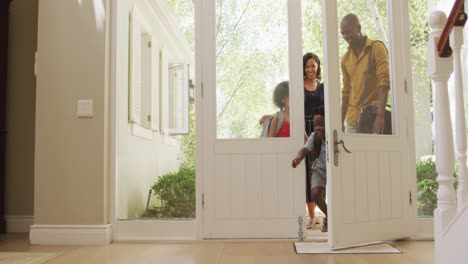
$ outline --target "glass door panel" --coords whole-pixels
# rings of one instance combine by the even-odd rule
[[[341,84],[342,102],[341,109],[335,107],[334,111],[342,111],[343,127],[346,133],[377,134],[393,134],[392,117],[395,113],[396,108],[392,108],[392,101],[395,85],[390,82],[392,73],[391,56],[392,56],[391,37],[389,27],[389,14],[386,0],[369,1],[360,0],[356,1],[338,1],[338,32],[341,37],[339,44],[339,57],[341,61]]]
[[[288,137],[289,133],[289,92],[285,85],[277,85],[289,79],[288,70],[288,9],[286,0],[255,1],[241,0],[225,0],[216,2],[216,25],[215,29],[216,47],[216,117],[217,139],[247,138],[258,138],[261,134],[263,128],[259,121],[263,115],[272,115],[281,110],[284,114],[284,122],[277,122],[277,129],[283,126],[279,136]],[[276,131],[271,135],[276,135]]]

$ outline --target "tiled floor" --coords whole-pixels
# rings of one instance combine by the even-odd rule
[[[9,234],[0,236],[0,251],[31,252],[61,252],[58,257],[46,262],[48,264],[73,264],[77,263],[96,264],[122,264],[126,263],[135,264],[145,263],[190,264],[267,264],[297,264],[302,263],[351,264],[355,263],[374,264],[400,263],[405,264],[429,264],[434,263],[434,243],[430,241],[397,242],[392,244],[403,252],[403,254],[345,254],[319,255],[315,254],[297,255],[294,250],[292,242],[266,242],[262,243],[252,242],[202,241],[198,243],[176,244],[144,243],[140,244],[136,243],[116,243],[106,246],[49,246],[29,245],[28,234]]]

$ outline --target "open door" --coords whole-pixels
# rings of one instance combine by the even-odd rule
[[[297,238],[299,229],[299,219],[305,215],[305,189],[304,167],[297,169],[291,168],[291,161],[303,143],[304,119],[303,113],[302,62],[300,11],[301,0],[287,0],[249,1],[227,0],[223,1],[205,0],[196,2],[197,16],[201,24],[197,31],[202,33],[197,35],[198,54],[197,61],[201,62],[197,70],[197,88],[202,98],[202,109],[197,108],[197,120],[202,120],[203,132],[202,140],[203,156],[198,158],[198,164],[202,164],[203,190],[201,196],[203,207],[203,238]],[[273,107],[272,96],[275,85],[289,79],[290,136],[281,138],[260,138],[261,128],[258,124],[260,117],[265,114],[273,114],[278,110]]]
[[[414,146],[411,128],[408,124],[414,121],[410,88],[411,74],[409,59],[408,17],[406,0],[356,1],[349,7],[350,1],[335,1],[323,0],[324,14],[323,18],[326,29],[324,44],[326,57],[325,61],[326,91],[326,117],[328,152],[328,182],[327,191],[329,206],[329,244],[332,249],[348,247],[381,241],[397,239],[411,236],[416,222],[416,196],[414,154],[411,150]],[[343,82],[343,71],[338,71],[341,67],[341,62],[348,45],[341,36],[340,23],[343,16],[350,12],[355,13],[361,22],[361,32],[370,38],[382,40],[388,50],[390,94],[387,102],[392,114],[392,135],[384,135],[353,133],[350,125],[346,131],[342,131],[342,123],[341,110]],[[359,66],[361,62],[369,63],[364,48],[361,55],[355,57],[355,68],[349,73],[354,80],[365,75],[366,67]],[[356,9],[356,5],[364,7],[365,12]],[[349,115],[352,104],[350,99]]]

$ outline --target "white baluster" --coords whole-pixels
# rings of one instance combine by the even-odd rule
[[[459,26],[453,28],[450,38],[450,42],[452,47],[453,53],[455,80],[455,100],[454,105],[455,109],[455,142],[456,156],[458,163],[458,181],[459,179],[457,194],[457,206],[459,213],[464,206],[466,201],[468,201],[467,195],[466,176],[467,171],[466,164],[467,157],[466,154],[466,127],[465,116],[464,101],[462,77],[461,58],[461,48],[463,44],[463,27],[457,27]]]
[[[428,71],[432,78],[435,86],[433,95],[434,107],[435,137],[435,151],[436,167],[438,175],[437,180],[439,187],[437,194],[438,201],[436,210],[434,212],[435,242],[436,254],[436,263],[443,263],[442,248],[443,244],[441,243],[442,233],[454,216],[456,212],[456,196],[453,184],[454,180],[453,174],[454,160],[453,140],[448,97],[448,87],[447,82],[453,70],[452,58],[440,58],[437,51],[437,44],[443,28],[447,20],[446,15],[440,11],[435,11],[430,14],[429,23],[432,30],[429,36],[428,49]]]

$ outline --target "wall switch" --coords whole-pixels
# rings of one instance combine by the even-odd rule
[[[93,117],[94,113],[93,112],[93,100],[78,100],[77,107],[77,116],[80,117]]]

